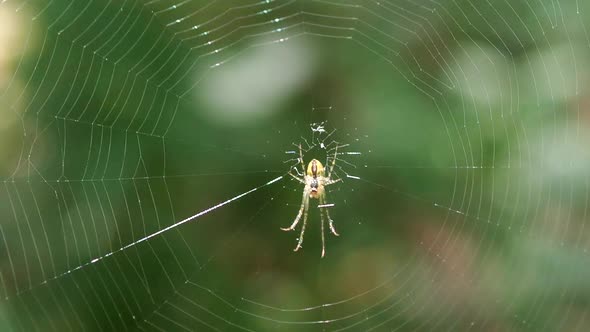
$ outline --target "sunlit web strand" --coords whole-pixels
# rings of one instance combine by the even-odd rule
[[[186,218],[171,225],[120,248],[99,257],[95,258],[88,262],[78,266],[65,272],[43,281],[40,285],[45,284],[49,281],[54,280],[78,270],[79,270],[89,265],[97,262],[112,255],[123,251],[127,249],[164,233],[181,225],[193,220],[217,209],[252,193],[262,188],[272,184],[282,179],[284,175],[281,175],[259,186],[249,190],[202,211],[196,214]],[[34,288],[34,286],[28,289],[30,290]],[[17,294],[18,295],[26,291],[24,291]]]

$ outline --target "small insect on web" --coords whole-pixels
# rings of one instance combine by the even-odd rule
[[[333,169],[337,167],[345,173],[347,177],[355,179],[360,179],[355,176],[351,176],[344,172],[340,166],[336,164],[339,153],[345,154],[360,155],[360,152],[351,152],[343,153],[341,150],[349,145],[347,143],[342,145],[335,141],[333,141],[326,145],[325,141],[334,134],[334,130],[321,139],[323,135],[327,133],[323,122],[319,124],[312,124],[311,127],[313,135],[312,140],[312,144],[310,144],[303,138],[308,147],[306,152],[317,146],[322,149],[327,151],[326,164],[326,168],[318,159],[312,159],[306,166],[303,156],[304,151],[301,143],[297,144],[298,152],[294,151],[288,151],[285,153],[298,153],[297,164],[291,167],[289,174],[295,180],[304,185],[302,200],[297,214],[292,224],[288,227],[280,229],[287,231],[293,231],[303,218],[303,223],[297,245],[293,251],[297,251],[302,247],[303,239],[307,223],[310,198],[319,200],[318,208],[320,209],[321,229],[322,251],[321,256],[325,257],[325,224],[327,220],[330,231],[334,236],[339,236],[334,226],[334,222],[331,218],[328,210],[336,204],[331,203],[327,203],[327,186],[341,182],[342,178],[336,176]],[[298,167],[301,167],[302,173],[299,173]],[[298,175],[293,174],[294,170]],[[344,162],[352,166],[352,164]]]

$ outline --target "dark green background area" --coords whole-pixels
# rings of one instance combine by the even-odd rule
[[[590,155],[588,151],[589,41],[590,5],[573,1],[235,1],[10,1],[0,4],[1,30],[9,31],[5,57],[0,53],[0,220],[0,330],[13,331],[225,331],[244,330],[267,331],[586,331],[589,327],[590,271],[588,212]],[[326,188],[330,212],[340,237],[326,233],[326,257],[321,258],[320,212],[312,199],[303,248],[293,253],[300,231],[280,231],[292,223],[300,206],[303,186],[286,174],[297,165],[298,144],[305,148],[304,160],[330,160],[333,154],[319,143],[342,145],[333,177],[344,180]],[[185,223],[180,221],[225,203]],[[313,132],[322,122],[327,133]]]

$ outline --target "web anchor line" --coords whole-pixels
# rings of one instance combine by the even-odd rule
[[[267,186],[268,186],[282,179],[285,175],[281,175],[259,186],[242,193],[213,206],[201,211],[200,212],[175,223],[158,231],[148,235],[138,240],[128,244],[118,249],[104,255],[92,259],[92,260],[60,274],[54,276],[34,286],[16,293],[17,296],[32,290],[51,281],[58,279],[66,275],[82,269],[90,265],[98,262],[110,256],[121,252],[136,245],[162,234],[181,225],[191,221],[200,217],[221,207],[239,199]],[[10,297],[6,297],[7,300]]]

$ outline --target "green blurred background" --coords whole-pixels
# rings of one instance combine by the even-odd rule
[[[590,160],[590,70],[590,5],[583,1],[350,0],[340,1],[52,0],[6,0],[0,4],[0,331],[240,331],[586,331],[590,329],[590,232],[588,212]],[[285,174],[297,163],[297,144],[306,147],[305,160],[330,158],[322,144],[342,144],[334,176],[344,180],[327,188],[330,212],[340,236],[327,235],[326,257],[322,258],[318,201],[312,201],[303,250],[293,252],[299,232],[281,232],[295,219],[304,187]],[[312,127],[322,122],[327,133],[313,132]],[[202,212],[188,223],[176,224]]]

